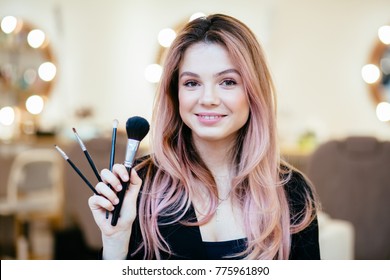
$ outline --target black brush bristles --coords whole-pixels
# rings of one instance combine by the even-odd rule
[[[126,123],[126,130],[128,138],[129,139],[133,139],[138,141],[142,141],[142,139],[146,136],[149,131],[150,126],[147,120],[143,118],[138,116],[134,116],[134,117],[129,118]]]

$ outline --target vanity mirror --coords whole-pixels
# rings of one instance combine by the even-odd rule
[[[378,119],[382,121],[390,121],[390,25],[384,25],[378,29],[378,37],[369,59],[369,63],[362,68],[362,76],[365,82],[369,85],[370,91],[374,101],[377,106],[376,110]]]
[[[188,18],[186,18],[178,22],[174,27],[170,27],[161,29],[157,36],[157,40],[159,44],[158,51],[156,56],[155,63],[148,65],[145,70],[145,78],[148,82],[153,83],[158,83],[160,79],[162,72],[162,66],[164,62],[167,49],[175,38],[178,31],[189,21],[196,19],[196,18],[205,16],[204,12],[198,12],[193,14]]]
[[[11,16],[6,16],[0,19],[1,26],[0,31],[0,100],[1,124],[6,125],[12,125],[12,114],[16,115],[18,110],[22,114],[38,115],[43,110],[45,102],[49,95],[56,75],[56,67],[50,44],[45,32],[27,21]],[[10,114],[6,116],[6,111]]]

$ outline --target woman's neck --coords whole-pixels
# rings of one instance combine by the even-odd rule
[[[233,144],[232,141],[207,141],[199,139],[194,137],[194,143],[200,156],[214,176],[215,177],[227,177],[231,175],[231,155],[230,151]]]

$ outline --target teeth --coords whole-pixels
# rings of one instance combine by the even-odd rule
[[[220,118],[220,116],[212,115],[213,116],[205,115],[201,115],[200,117],[207,120],[212,120]]]

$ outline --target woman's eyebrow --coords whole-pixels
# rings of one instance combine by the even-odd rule
[[[240,75],[240,74],[237,70],[232,68],[233,69],[227,69],[217,73],[214,76],[216,77],[231,73],[236,73],[234,74]],[[189,71],[185,71],[180,74],[179,78],[182,78],[184,76],[189,76],[198,78],[201,77],[197,74]]]
[[[182,72],[179,77],[180,78],[182,78],[184,76],[189,76],[198,78],[201,77],[197,74],[189,71],[184,71],[186,72]]]
[[[233,69],[227,69],[218,73],[214,75],[216,77],[231,73],[236,73],[234,74],[240,75],[240,74],[237,70],[232,68]]]

